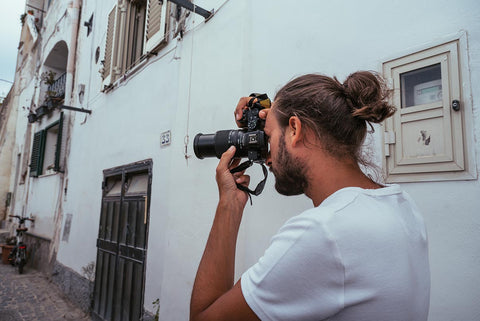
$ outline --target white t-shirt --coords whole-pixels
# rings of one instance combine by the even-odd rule
[[[422,218],[412,199],[395,184],[381,189],[367,190],[355,187],[344,188],[331,195],[319,206],[290,219],[273,238],[263,257],[242,275],[241,282],[242,292],[248,304],[261,320],[284,320],[299,321],[303,320],[408,321],[427,320],[429,304],[430,282],[426,229]]]

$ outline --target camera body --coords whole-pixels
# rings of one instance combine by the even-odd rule
[[[244,128],[237,130],[222,130],[218,131],[214,134],[196,134],[194,141],[194,151],[197,158],[202,159],[206,157],[215,157],[220,158],[223,153],[232,145],[236,147],[236,152],[233,158],[248,158],[251,162],[263,163],[266,159],[268,152],[268,138],[264,131],[265,121],[259,117],[259,110],[270,107],[270,100],[266,94],[253,94],[249,96],[252,97],[247,106],[248,108],[244,109],[242,117],[239,122]]]

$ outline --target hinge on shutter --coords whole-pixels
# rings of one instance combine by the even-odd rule
[[[392,145],[396,143],[396,136],[394,131],[388,131],[384,132],[385,153],[386,158],[387,157],[390,156],[390,152],[389,145]]]

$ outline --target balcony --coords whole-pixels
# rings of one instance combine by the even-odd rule
[[[49,114],[54,109],[60,105],[63,104],[65,96],[66,78],[66,73],[64,73],[56,79],[54,81],[55,73],[53,72],[49,72],[44,75],[43,80],[48,86],[47,89],[44,102],[36,109],[35,114],[30,113],[28,117],[30,124],[38,120],[45,115]]]
[[[64,73],[56,79],[52,84],[49,84],[47,91],[48,98],[59,98],[63,99],[65,96],[66,75],[66,74],[67,73]]]

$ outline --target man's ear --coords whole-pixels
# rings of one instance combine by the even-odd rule
[[[293,147],[294,147],[299,143],[303,141],[304,129],[303,129],[301,120],[297,117],[296,116],[292,116],[289,120],[289,133],[292,146]]]

